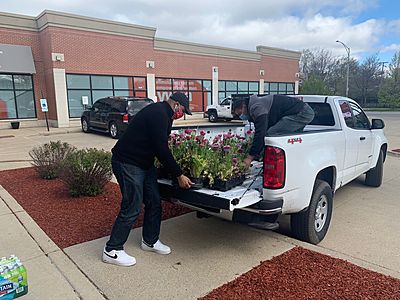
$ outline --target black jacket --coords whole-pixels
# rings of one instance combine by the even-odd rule
[[[172,122],[172,118],[174,113],[168,102],[161,102],[148,105],[138,113],[133,119],[125,132],[116,144],[112,150],[113,158],[121,162],[132,164],[146,170],[154,166],[155,156],[161,163],[175,178],[182,174],[182,170],[176,162],[168,146],[168,138],[171,132]]]
[[[249,154],[255,157],[259,155],[262,150],[264,146],[264,138],[266,135],[268,129],[278,123],[284,116],[295,115],[299,113],[304,107],[304,102],[296,98],[283,95],[274,95],[272,104],[268,113],[259,115],[254,119],[249,120],[254,122],[255,128],[255,132],[253,142]]]

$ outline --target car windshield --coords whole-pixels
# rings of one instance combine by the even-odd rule
[[[128,100],[127,111],[129,115],[134,115],[137,113],[146,106],[152,103],[152,101],[146,100]]]

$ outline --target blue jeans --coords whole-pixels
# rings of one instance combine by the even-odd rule
[[[275,135],[286,134],[291,133],[302,132],[305,126],[312,122],[314,115],[314,111],[307,103],[303,103],[305,104],[302,110],[298,114],[285,116],[280,120],[273,126],[267,130],[267,135]]]
[[[123,250],[123,247],[136,220],[140,213],[143,202],[145,211],[143,227],[142,231],[143,239],[147,244],[152,245],[159,239],[162,212],[161,201],[159,194],[156,169],[154,167],[148,170],[144,170],[136,166],[118,161],[114,159],[112,161],[112,168],[120,187],[122,198],[120,211],[113,226],[110,238],[106,245],[106,251],[117,250]]]

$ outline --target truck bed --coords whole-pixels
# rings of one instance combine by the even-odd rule
[[[160,193],[163,198],[168,198],[174,201],[178,201],[184,204],[201,208],[212,210],[216,212],[222,209],[232,211],[235,209],[248,207],[262,200],[262,163],[256,162],[246,176],[246,178],[243,184],[225,192],[223,192],[207,188],[195,190],[192,189],[186,190],[173,185],[172,180],[164,179],[158,179],[159,185]]]

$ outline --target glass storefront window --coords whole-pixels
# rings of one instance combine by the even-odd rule
[[[69,110],[70,118],[80,117],[83,110],[81,96],[88,96],[91,104],[95,101],[101,98],[113,96],[147,97],[146,81],[146,77],[116,76],[92,75],[83,75],[67,74],[66,76]]]
[[[210,80],[203,80],[203,89],[209,91],[213,90],[212,89],[212,81]]]
[[[247,92],[249,89],[249,83],[247,82],[238,82],[238,91],[242,91]]]
[[[81,89],[90,89],[90,76],[88,75],[67,75],[67,86],[68,88]]]
[[[173,82],[173,90],[176,91],[184,91],[188,90],[187,81],[187,80],[174,79]]]
[[[13,89],[13,84],[12,75],[0,75],[0,89]]]
[[[112,77],[110,76],[91,76],[92,88],[93,89],[112,89]]]
[[[15,102],[14,93],[13,91],[4,91],[0,90],[0,119],[8,119],[17,118]]]
[[[16,91],[16,99],[18,115],[19,118],[32,118],[36,117],[34,100],[33,91]]]
[[[294,93],[294,84],[290,83],[288,83],[287,86],[287,93]]]
[[[160,78],[156,78],[156,90],[172,90],[172,79]]]
[[[99,99],[107,97],[112,97],[113,95],[113,91],[111,90],[93,90],[92,93],[92,98],[94,101],[94,102],[98,100]]]
[[[32,89],[32,80],[31,76],[21,75],[14,75],[14,83],[15,89],[22,90],[27,90]]]
[[[238,86],[236,81],[226,81],[226,91],[235,91],[236,93],[237,89]]]
[[[189,80],[189,90],[192,91],[201,91],[203,90],[202,81],[200,80]]]
[[[31,118],[35,118],[36,114],[35,101],[33,89],[32,75],[8,74],[0,74],[0,119],[8,119]]]
[[[69,111],[70,117],[74,118],[75,117],[81,117],[84,108],[82,102],[82,96],[87,96],[89,99],[89,105],[93,104],[92,100],[90,90],[69,90],[68,93],[68,97]]]
[[[221,91],[225,91],[225,81],[218,81],[218,90]]]
[[[134,80],[134,89],[137,90],[146,90],[146,79],[144,78],[135,77]]]
[[[270,84],[270,89],[271,93],[273,91],[277,92],[275,91],[278,91],[278,83],[272,82]]]
[[[113,78],[114,84],[114,89],[118,89],[116,90],[123,89],[128,90],[132,88],[130,81],[132,79],[129,77],[115,77]]]
[[[259,90],[259,82],[249,82],[249,91],[254,91],[252,92],[256,91],[258,94]]]
[[[282,92],[286,93],[286,88],[287,84],[285,83],[279,83],[278,87],[279,85],[279,92],[281,92],[282,94]]]

